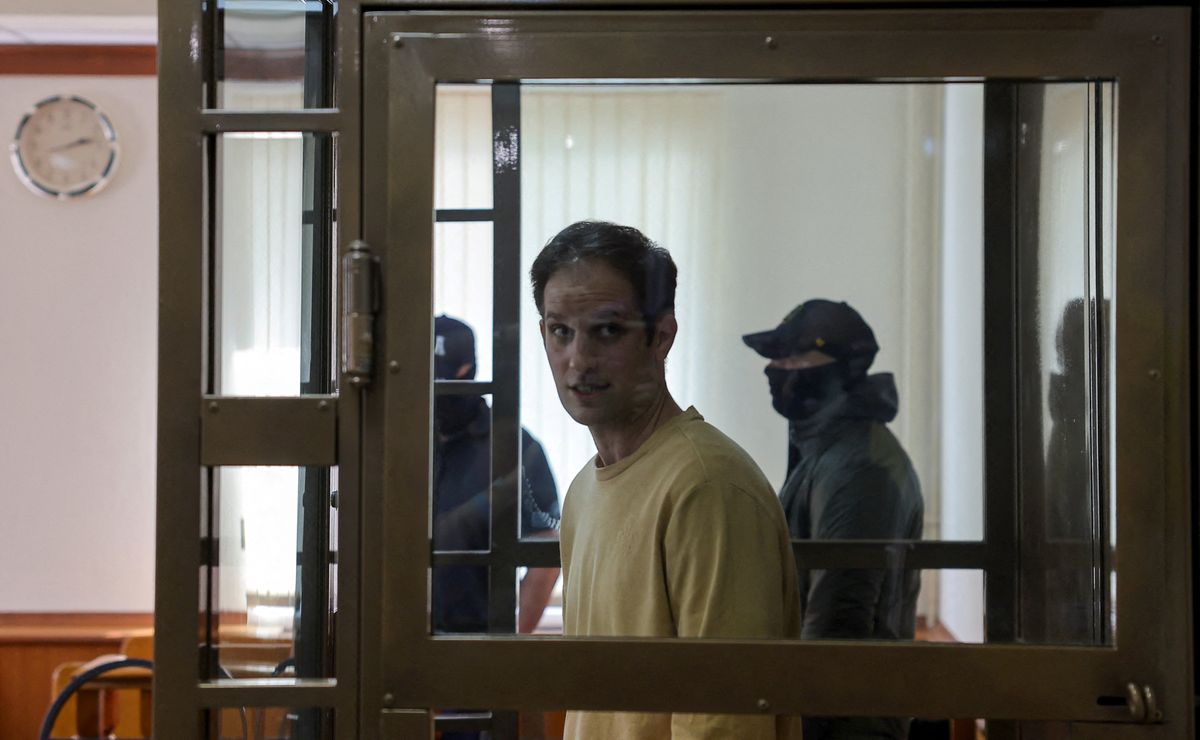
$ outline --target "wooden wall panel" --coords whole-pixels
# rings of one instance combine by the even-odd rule
[[[156,47],[151,45],[127,46],[22,44],[18,45],[0,45],[0,74],[13,75],[156,75]]]

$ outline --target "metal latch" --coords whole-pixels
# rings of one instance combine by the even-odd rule
[[[341,373],[350,384],[364,385],[370,381],[374,367],[374,319],[379,307],[377,261],[365,241],[355,240],[349,246],[342,259],[342,295],[343,309],[341,327]]]
[[[1156,693],[1151,686],[1138,684],[1134,682],[1129,682],[1126,687],[1126,698],[1129,710],[1135,721],[1147,723],[1162,722],[1163,714],[1157,705]]]

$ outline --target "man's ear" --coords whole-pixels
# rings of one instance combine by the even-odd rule
[[[539,327],[539,334],[541,338],[543,343],[544,349],[546,345],[545,324],[544,319],[539,319],[538,325]]]
[[[673,312],[668,312],[659,317],[656,322],[653,346],[656,359],[660,362],[664,362],[669,352],[672,347],[678,331],[678,326],[676,318]]]

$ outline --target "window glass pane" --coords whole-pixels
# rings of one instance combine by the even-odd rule
[[[280,396],[332,392],[334,372],[332,315],[334,262],[332,210],[332,154],[334,143],[332,136],[291,132],[225,134],[217,138],[219,168],[217,185],[219,202],[217,292],[217,373],[213,391],[221,395]]]
[[[260,109],[281,110],[334,107],[327,90],[331,82],[334,29],[337,3],[321,0],[221,0],[218,7],[216,107],[231,109]]]
[[[437,223],[434,233],[434,311],[436,316],[445,316],[464,325],[450,335],[448,343],[434,346],[435,372],[439,379],[491,381],[493,365],[493,303],[492,224],[485,222],[465,222],[461,223]],[[446,363],[458,359],[465,360],[447,368]]]
[[[1112,88],[1105,84],[981,83],[956,84],[756,85],[522,83],[517,97],[504,84],[446,86],[438,91],[439,132],[443,126],[475,131],[466,137],[481,141],[495,121],[519,120],[516,155],[506,151],[504,166],[519,171],[519,201],[495,203],[494,218],[520,221],[520,239],[495,237],[490,245],[496,265],[519,258],[516,284],[500,286],[490,300],[469,294],[459,311],[488,310],[474,303],[491,300],[496,358],[520,354],[519,388],[491,388],[497,398],[519,392],[520,427],[537,445],[522,444],[522,480],[544,477],[554,488],[559,510],[520,502],[523,531],[492,531],[492,565],[546,566],[528,523],[545,514],[539,537],[554,537],[579,471],[594,467],[603,427],[588,422],[592,402],[619,404],[623,369],[600,339],[557,368],[550,344],[563,330],[543,319],[528,279],[536,257],[565,227],[582,221],[606,221],[638,229],[667,250],[678,268],[673,315],[677,325],[665,361],[665,385],[683,410],[691,408],[743,449],[778,499],[796,545],[857,541],[852,547],[821,550],[819,568],[800,565],[801,600],[808,605],[821,578],[812,574],[849,574],[842,599],[891,600],[861,626],[835,625],[813,639],[911,639],[921,629],[963,642],[1111,643],[1112,619],[1111,346]],[[1014,423],[1021,463],[1015,481],[990,468],[1003,442],[998,421]],[[435,173],[435,191],[450,176],[493,180],[496,171],[463,176],[465,165],[443,148]],[[490,119],[466,117],[466,96],[491,96]],[[502,289],[520,290],[519,316],[500,313]],[[614,556],[603,561],[633,574],[653,570]],[[646,333],[641,313],[612,331]],[[1011,572],[986,572],[988,562],[1024,563]],[[1006,94],[1016,116],[1002,117],[995,102]],[[571,258],[554,269],[588,267],[588,259]],[[985,224],[1007,224],[999,242]],[[495,547],[520,533],[519,548]],[[1020,539],[995,538],[995,531],[1021,532]],[[631,508],[620,509],[628,523],[638,521]],[[1002,190],[1011,197],[991,200],[984,195]]]
[[[490,89],[486,86],[470,85],[441,85],[437,87],[435,149],[435,208],[440,209],[490,209],[492,204],[493,138],[492,134]]]
[[[1028,287],[1020,357],[1022,418],[1021,543],[1021,634],[1025,640],[1089,644],[1110,642],[1112,633],[1111,552],[1111,450],[1106,440],[1109,331],[1111,276],[1102,249],[1109,238],[1102,217],[1105,192],[1096,171],[1109,169],[1102,150],[1111,144],[1095,112],[1111,98],[1112,87],[1081,84],[1032,86],[1019,99],[1026,131],[1023,156],[1036,166],[1037,188],[1023,200],[1034,213],[1023,216],[1037,223],[1019,231],[1020,281]]]
[[[204,722],[210,729],[206,737],[222,740],[244,740],[248,738],[261,738],[265,740],[284,740],[292,738],[311,738],[315,740],[329,740],[334,737],[333,724],[334,714],[332,710],[318,708],[246,707],[235,709],[211,709],[203,713]]]
[[[490,395],[440,393],[435,398],[435,422],[432,471],[432,539],[434,565],[431,574],[431,630],[438,633],[488,633],[489,593],[490,576],[485,557],[491,546],[491,432]],[[477,564],[469,562],[446,563],[452,557],[472,557]]]
[[[209,532],[212,566],[206,567],[201,602],[206,605],[203,624],[210,659],[203,678],[216,680],[231,679],[310,678],[332,676],[332,656],[327,648],[333,637],[332,615],[337,596],[336,515],[332,503],[337,486],[337,468],[251,467],[227,467],[214,469]]]

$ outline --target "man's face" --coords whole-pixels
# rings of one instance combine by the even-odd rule
[[[657,400],[665,385],[664,362],[675,335],[674,317],[669,314],[659,319],[653,340],[648,343],[645,324],[637,304],[632,285],[626,277],[603,262],[583,261],[560,268],[547,280],[543,298],[544,317],[540,325],[548,360],[560,399],[568,414],[578,423],[591,427],[625,423],[634,419]]]

